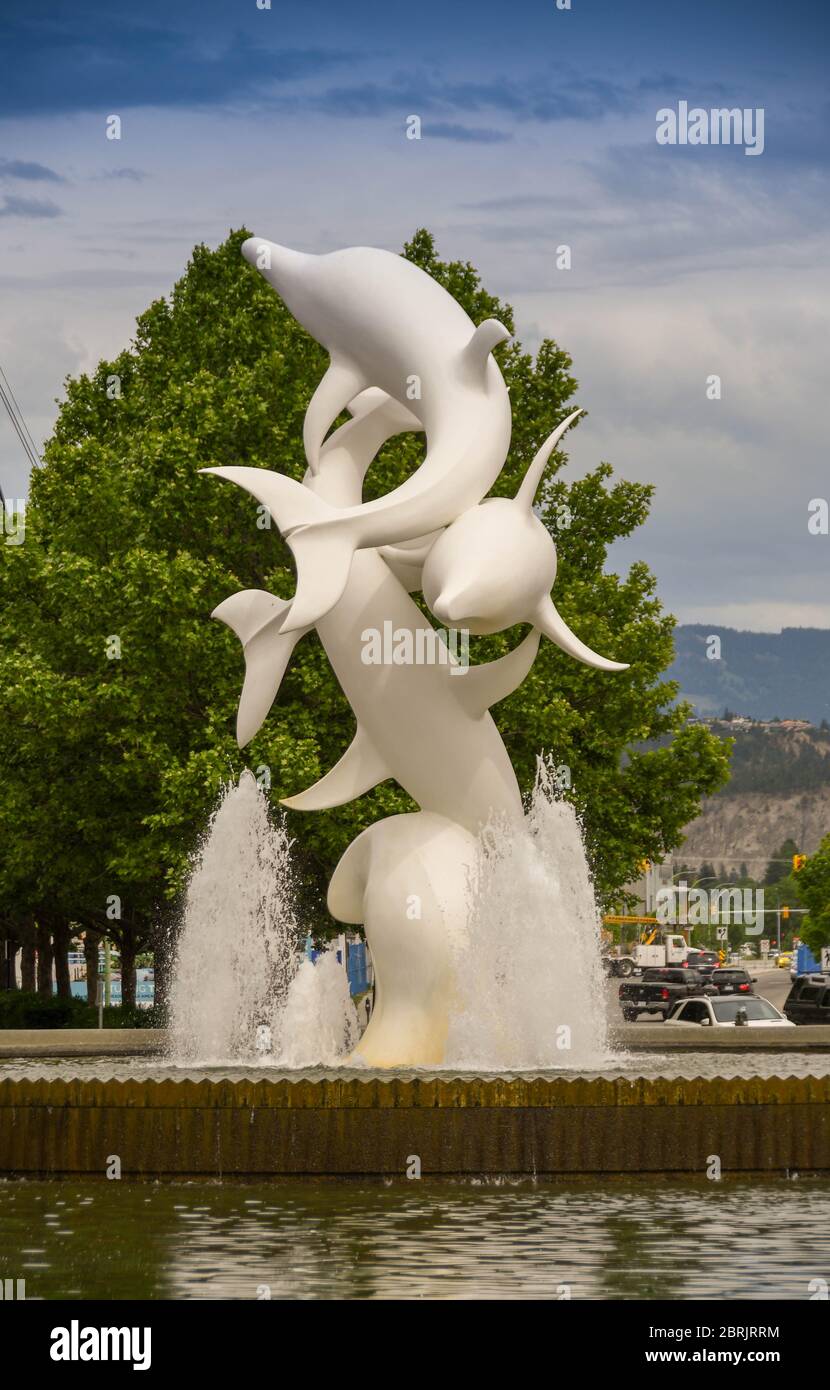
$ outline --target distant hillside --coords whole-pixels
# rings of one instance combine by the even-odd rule
[[[748,792],[761,792],[774,796],[830,788],[830,729],[796,729],[774,724],[758,724],[740,728],[721,721],[707,721],[708,728],[721,738],[731,737],[733,741],[730,780],[718,796],[729,797]]]
[[[675,631],[676,658],[668,674],[680,684],[683,697],[691,702],[700,716],[722,715],[726,708],[756,719],[801,718],[816,724],[830,717],[830,629],[808,628],[786,628],[779,634],[746,632],[724,627],[696,624],[679,626]],[[712,635],[721,638],[720,659],[707,658],[707,642]]]

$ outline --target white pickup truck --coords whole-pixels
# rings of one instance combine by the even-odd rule
[[[609,950],[603,953],[602,962],[606,975],[627,977],[636,971],[651,968],[682,966],[686,960],[690,949],[684,937],[678,934],[664,935],[661,941],[650,944],[639,943],[635,946],[631,955],[618,954]]]
[[[758,996],[734,996],[728,997],[696,997],[678,1000],[670,1009],[664,1021],[668,1024],[724,1027],[745,1026],[757,1028],[782,1027],[795,1027],[765,998]]]
[[[679,934],[665,934],[660,941],[653,944],[638,944],[634,949],[633,956],[638,967],[643,968],[666,967],[682,965],[688,955],[689,947],[683,935]]]

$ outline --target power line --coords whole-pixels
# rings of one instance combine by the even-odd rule
[[[25,422],[20,414],[13,397],[9,397],[2,383],[0,383],[0,397],[6,409],[13,427],[30,463],[36,467],[40,465],[40,458],[28,432]]]
[[[15,431],[29,462],[32,467],[39,467],[41,462],[36,446],[26,423],[6,374],[0,365],[0,397]]]
[[[5,384],[6,389],[11,400],[17,416],[24,430],[30,446],[30,451],[40,464],[40,459],[39,452],[17,401],[10,383],[1,365],[0,366],[0,376]]]
[[[6,409],[13,427],[31,465],[36,466],[39,461],[36,455],[33,455],[27,439],[23,430],[18,422],[10,402],[1,384],[0,386],[0,397]]]
[[[13,428],[22,446],[30,465],[34,467],[38,466],[40,461],[37,453],[33,451],[26,434],[24,425],[19,420],[2,384],[0,384],[0,399],[5,407]]]
[[[5,385],[6,391],[11,400],[14,411],[26,435],[29,445],[31,453],[39,460],[39,454],[33,438],[14,394],[13,389],[1,365],[0,366],[0,377]]]

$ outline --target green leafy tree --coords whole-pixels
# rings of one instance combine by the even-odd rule
[[[299,643],[272,713],[252,744],[240,754],[233,735],[243,660],[236,638],[207,617],[219,602],[242,587],[263,587],[288,598],[295,583],[290,553],[253,498],[198,472],[204,467],[245,464],[303,476],[302,419],[327,358],[238,251],[248,232],[238,231],[213,252],[200,245],[169,298],[156,300],[138,320],[133,344],[94,372],[69,381],[43,465],[33,477],[25,545],[4,548],[0,570],[4,638],[2,709],[7,778],[0,795],[0,821],[9,860],[0,877],[0,910],[36,920],[38,911],[113,934],[127,962],[149,946],[161,959],[195,845],[222,783],[250,765],[276,801],[313,783],[335,763],[353,736],[353,717],[314,633]],[[612,678],[581,666],[544,641],[529,680],[494,712],[525,793],[532,786],[537,753],[546,750],[571,770],[571,797],[582,815],[602,901],[619,902],[641,859],[657,860],[682,841],[682,828],[727,775],[728,749],[701,726],[689,726],[675,686],[661,678],[673,655],[673,618],[662,612],[647,565],[637,562],[624,578],[604,571],[608,547],[646,520],[652,488],[615,479],[605,462],[569,486],[558,474],[566,456],[559,451],[540,500],[540,513],[559,547],[556,602],[565,618],[595,648],[631,663],[630,671]],[[549,339],[532,359],[515,339],[496,352],[513,400],[512,449],[495,491],[513,495],[538,445],[571,408],[577,385],[569,356]],[[324,889],[335,863],[355,834],[373,820],[412,807],[402,790],[388,782],[353,804],[313,816],[289,814],[307,921],[325,926]],[[513,328],[512,309],[485,291],[470,263],[439,261],[430,234],[420,230],[403,252],[448,288],[476,321],[493,314]],[[366,497],[381,495],[401,482],[424,457],[422,436],[390,441],[369,472]],[[476,641],[473,660],[491,660],[520,640],[519,630]],[[121,902],[121,918],[106,917],[113,897]]]
[[[808,912],[802,923],[801,937],[818,959],[823,947],[830,946],[830,834],[822,839],[817,851],[808,857],[806,862],[796,875],[799,895]]]

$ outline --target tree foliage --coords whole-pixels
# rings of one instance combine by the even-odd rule
[[[830,834],[822,839],[817,851],[810,856],[796,875],[800,900],[808,910],[807,916],[802,921],[801,936],[816,957],[820,958],[821,949],[830,945]]]

